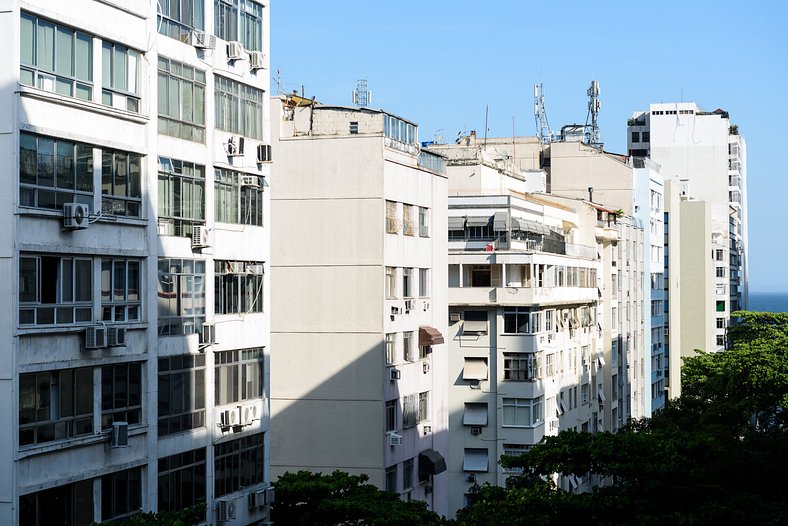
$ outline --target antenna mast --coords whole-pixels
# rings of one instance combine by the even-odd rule
[[[552,140],[553,135],[548,122],[544,102],[544,98],[543,83],[534,84],[534,113],[537,131],[537,135],[541,144],[549,144]]]
[[[598,146],[602,146],[597,118],[601,107],[599,82],[593,79],[590,86],[586,92],[589,97],[588,108],[588,113],[590,120],[590,125],[587,118],[584,132],[586,143],[590,145]]]
[[[357,86],[355,91],[353,91],[352,97],[353,103],[360,107],[367,107],[372,101],[372,93],[368,90],[367,86],[367,82],[366,78],[357,80]]]

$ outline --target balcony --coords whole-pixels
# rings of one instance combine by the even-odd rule
[[[446,174],[446,162],[444,157],[426,150],[421,150],[418,156],[418,161],[417,159],[418,166],[426,169],[435,173],[442,174]]]

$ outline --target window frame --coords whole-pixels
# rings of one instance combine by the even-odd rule
[[[227,405],[261,399],[264,395],[264,346],[257,347],[214,352],[214,406]]]
[[[144,384],[142,362],[128,362],[130,363],[109,364],[101,367],[101,430],[112,429],[113,422],[125,422],[130,425],[143,424],[143,400]],[[136,393],[132,388],[134,384],[132,380],[135,375],[137,379],[136,386]]]
[[[214,128],[249,138],[258,141],[263,141],[264,90],[218,75],[214,75],[214,99],[215,115]]]
[[[142,320],[142,298],[141,294],[143,278],[142,273],[142,261],[138,259],[101,258],[101,303],[102,321],[106,323],[121,322],[133,322]],[[118,264],[123,267],[122,284],[118,284]],[[136,287],[131,277],[136,272]],[[122,297],[118,298],[118,290]],[[105,272],[108,276],[105,282]],[[136,266],[136,271],[131,271]],[[105,265],[109,265],[108,270]]]
[[[525,398],[502,398],[502,427],[521,428],[533,428],[544,423],[544,395],[533,399]],[[521,423],[518,418],[519,410],[526,410],[528,411],[525,423]],[[507,419],[507,408],[513,409],[514,421]]]
[[[205,71],[175,60],[160,55],[158,59],[157,76],[157,87],[158,119],[157,130],[159,134],[190,141],[205,144],[206,136],[206,98],[207,88]],[[187,104],[184,89],[187,85],[191,87],[191,94],[188,98],[191,104]],[[174,101],[178,108],[169,108]],[[201,96],[196,95],[201,92]]]
[[[242,184],[243,178],[250,175],[240,172],[223,168],[214,168],[214,199],[215,221],[219,223],[237,224],[255,226],[264,226],[264,188],[267,184],[262,176],[251,176],[258,177],[258,186]]]
[[[94,323],[93,281],[94,271],[93,258],[73,255],[30,253],[19,254],[19,327],[87,325]],[[25,268],[25,262],[34,261],[33,268]],[[53,298],[54,302],[44,301],[45,295],[47,299]]]
[[[102,45],[102,104],[140,114],[141,108],[140,82],[141,78],[141,53],[135,50],[109,40],[103,40]],[[125,55],[125,70],[122,74],[125,87],[118,86],[118,60],[121,55]],[[116,105],[116,96],[119,101],[125,101],[126,105]],[[108,49],[109,55],[105,55]]]
[[[195,226],[205,226],[206,188],[206,166],[186,161],[159,156],[158,161],[158,197],[157,210],[159,235],[171,235],[183,237],[191,237]]]
[[[177,258],[159,258],[158,263],[157,291],[158,297],[158,328],[159,336],[181,335],[196,333],[200,331],[205,320],[206,312],[206,261],[199,259]],[[166,307],[173,307],[174,314],[163,312]],[[174,331],[179,328],[179,332]]]
[[[264,261],[233,261],[214,259],[214,311],[215,315],[262,313],[264,306],[264,298],[263,294],[265,281],[265,273],[256,274],[245,271],[250,265],[264,267]],[[239,265],[242,269],[242,273],[234,272]]]
[[[241,489],[264,482],[264,433],[259,433],[241,437],[237,439],[214,444],[214,473],[216,474],[214,482],[214,498],[218,498]]]
[[[138,153],[102,148],[101,153],[102,162],[101,167],[101,210],[102,214],[141,218],[143,216],[142,205],[142,185],[144,156]],[[125,163],[125,191],[123,181],[124,175],[120,172]],[[132,176],[136,164],[136,179]]]
[[[158,357],[158,402],[158,436],[166,436],[206,427],[206,360],[204,354],[183,354]],[[174,396],[179,396],[181,400],[176,400]]]

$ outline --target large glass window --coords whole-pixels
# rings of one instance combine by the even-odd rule
[[[142,468],[139,467],[105,475],[101,477],[102,517],[104,521],[129,515],[140,510],[142,505]]]
[[[86,258],[65,257],[52,255],[38,255],[22,254],[19,259],[19,322],[20,326],[31,325],[44,325],[88,323],[93,322],[92,285],[92,259]]]
[[[141,319],[140,279],[140,260],[133,260],[102,258],[101,263],[101,297],[102,321],[110,322],[137,321]]]
[[[235,133],[257,140],[263,140],[263,128],[262,124],[263,114],[263,91],[259,89],[216,75],[215,80],[215,127],[228,132]]]
[[[93,146],[20,132],[20,169],[19,173],[20,193],[20,206],[26,206],[57,210],[62,210],[65,203],[76,202],[93,207]]]
[[[205,426],[205,354],[192,355],[188,354],[158,358],[158,429],[159,437]]]
[[[414,427],[418,421],[418,408],[415,394],[411,394],[403,397],[403,428],[407,428]]]
[[[206,448],[192,450],[158,459],[158,511],[172,512],[192,506],[206,500]]]
[[[215,368],[215,405],[222,405],[254,399],[263,397],[264,347],[218,352],[214,352]]]
[[[93,40],[91,36],[23,12],[20,18],[20,83],[64,95],[88,100],[92,99],[92,54]]]
[[[250,262],[215,260],[215,286],[214,293],[216,314],[244,314],[252,312],[263,312],[263,287],[264,281],[263,268],[263,262]]]
[[[93,513],[94,508],[93,497],[93,480],[83,480],[78,482],[55,487],[19,497],[19,523],[26,526],[50,526],[56,524],[60,526],[81,526],[92,523],[94,518]]]
[[[529,308],[523,307],[512,307],[504,309],[504,333],[511,334],[531,334],[539,331],[539,312],[532,312]]]
[[[160,235],[170,235],[192,237],[194,225],[205,225],[205,166],[159,156],[158,187],[158,229]]]
[[[102,367],[102,391],[101,395],[102,413],[101,417],[102,429],[111,429],[113,422],[126,422],[130,424],[137,424],[141,422],[142,404],[142,368],[140,363],[127,363],[106,366]]]
[[[533,399],[517,398],[503,398],[503,427],[531,427],[543,422],[543,397]]]
[[[261,433],[221,443],[214,445],[214,464],[215,482],[214,497],[217,498],[245,487],[264,482],[263,466],[264,460],[263,434]]]
[[[158,290],[159,335],[175,335],[195,333],[200,330],[205,320],[205,261],[200,260],[159,258]]]
[[[85,435],[93,434],[93,368],[81,368],[56,371],[20,374],[19,379],[19,446],[42,443]]]
[[[205,143],[205,100],[206,78],[204,71],[182,63],[159,56],[158,65],[158,133],[174,137],[201,143]]]
[[[216,35],[220,38],[229,41],[240,41],[246,50],[255,51],[262,51],[262,21],[263,5],[249,0],[215,0],[214,10]]]
[[[102,214],[137,217],[141,217],[141,166],[142,156],[138,154],[103,149],[102,154]]]
[[[140,76],[140,53],[109,41],[104,41],[102,45],[102,104],[134,112],[140,112],[139,80]]]
[[[515,381],[535,381],[540,375],[538,360],[536,354],[532,353],[504,353],[504,380]]]
[[[187,42],[193,29],[202,30],[204,27],[204,0],[163,0],[158,3],[159,10],[158,23],[160,33],[183,42]]]
[[[267,184],[264,178],[252,175],[246,175],[235,171],[216,168],[215,173],[215,181],[214,185],[216,222],[263,226],[263,200],[264,188]]]

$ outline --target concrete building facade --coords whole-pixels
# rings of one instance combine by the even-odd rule
[[[6,186],[0,209],[9,228],[2,233],[0,265],[9,279],[1,286],[11,305],[0,314],[5,352],[0,365],[0,408],[7,424],[0,434],[0,451],[6,467],[0,477],[0,523],[12,525],[85,524],[126,517],[139,510],[170,511],[205,502],[207,524],[257,524],[267,521],[270,501],[268,462],[269,243],[268,208],[268,2],[203,0],[162,5],[145,1],[83,0],[60,2],[4,0],[0,2],[0,39],[7,51],[0,60],[0,167]]]
[[[277,160],[276,180],[272,187],[272,233],[273,273],[272,364],[272,422],[277,431],[272,444],[272,474],[306,469],[328,473],[338,469],[356,474],[366,473],[374,485],[408,498],[425,500],[433,510],[447,515],[446,455],[448,446],[446,312],[446,231],[447,183],[443,158],[420,149],[416,124],[380,110],[322,105],[295,95],[272,100],[274,149]]]

